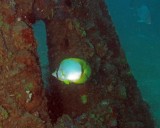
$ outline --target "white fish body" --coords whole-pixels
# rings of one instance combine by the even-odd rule
[[[59,78],[63,81],[67,80],[71,80],[74,81],[80,78],[82,73],[82,69],[80,64],[79,63],[72,60],[67,60],[63,61],[63,62],[60,66],[56,75],[54,72],[52,75]]]

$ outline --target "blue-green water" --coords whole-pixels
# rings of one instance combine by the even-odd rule
[[[126,54],[127,59],[129,64],[136,79],[144,100],[148,102],[151,111],[154,117],[157,127],[158,128],[160,128],[160,73],[160,20],[160,2],[159,0],[106,0],[106,3],[109,9],[109,11],[117,31],[122,46]],[[151,24],[141,23],[137,22],[136,11],[137,7],[142,5],[140,4],[145,4],[148,8],[150,12],[151,20]],[[131,2],[134,1],[135,5],[131,8]]]
[[[34,31],[34,35],[38,43],[37,51],[39,55],[40,66],[41,68],[43,82],[45,87],[47,86],[48,82],[47,78],[48,78],[49,73],[48,64],[49,66],[48,57],[48,48],[46,44],[46,30],[44,22],[40,20],[41,21],[38,21],[32,26]]]

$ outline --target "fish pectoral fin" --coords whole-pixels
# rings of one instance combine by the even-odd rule
[[[56,71],[52,73],[52,77],[53,76],[57,78],[57,71]]]

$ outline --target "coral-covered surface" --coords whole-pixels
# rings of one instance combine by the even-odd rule
[[[54,126],[57,128],[61,127],[90,128],[153,128],[154,126],[152,119],[148,110],[148,106],[143,100],[137,87],[136,82],[130,70],[123,52],[120,46],[120,44],[110,17],[107,11],[103,0],[63,0],[58,2],[62,5],[61,8],[57,9],[54,16],[51,20],[46,20],[48,36],[48,42],[50,66],[51,71],[55,71],[62,59],[70,57],[77,57],[85,59],[91,65],[92,71],[90,79],[84,84],[78,85],[72,84],[68,86],[52,77],[50,81],[50,85],[52,89],[48,97],[49,102],[50,116],[56,124]],[[85,95],[87,99],[85,104],[83,103],[82,98]]]
[[[124,53],[121,49],[119,41],[103,0],[17,0],[0,0],[0,127],[3,128],[60,128],[154,128],[154,124],[148,109],[148,105],[143,101],[136,83],[127,63]],[[90,79],[84,84],[77,85],[71,84],[67,86],[53,77],[50,78],[50,84],[46,91],[46,95],[44,95],[43,83],[42,81],[40,68],[36,51],[37,44],[34,38],[31,25],[38,19],[41,19],[45,21],[47,29],[47,42],[49,51],[50,71],[54,71],[63,59],[69,57],[75,57],[84,59],[90,64],[92,71]]]
[[[43,128],[47,126],[49,127],[52,125],[48,122],[50,121],[48,117],[46,104],[46,100],[44,96],[44,92],[42,89],[42,85],[41,74],[40,70],[37,56],[36,49],[37,44],[34,39],[32,29],[23,21],[21,17],[17,16],[15,8],[15,1],[11,0],[3,1],[1,0],[0,3],[0,128],[28,128],[26,127],[34,128]]]

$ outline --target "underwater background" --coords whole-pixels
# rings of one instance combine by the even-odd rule
[[[107,6],[116,30],[120,40],[121,45],[126,55],[129,64],[131,69],[134,76],[137,81],[138,86],[141,92],[143,99],[149,104],[151,112],[158,128],[160,128],[160,99],[159,101],[160,93],[160,39],[159,34],[160,36],[160,12],[159,14],[160,8],[160,0],[105,0]],[[46,39],[46,33],[45,24],[41,21],[37,21],[33,26],[35,36],[38,43],[38,49],[37,49],[40,59],[40,64],[42,72],[42,76],[45,87],[47,86],[47,82],[48,70],[48,63]]]
[[[150,110],[154,118],[157,128],[160,128],[160,12],[160,1],[158,0],[105,0],[107,6],[113,22],[115,26],[117,33],[119,37],[120,41],[122,47],[125,52],[127,59],[131,69],[134,76],[137,81],[138,86],[141,92],[143,99],[149,104],[150,108]],[[148,8],[149,13],[144,9],[139,9],[144,5]],[[141,16],[140,18],[144,20],[143,22],[139,22],[139,17],[137,16]],[[150,18],[150,22],[148,23],[146,16]]]

